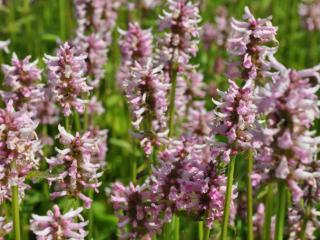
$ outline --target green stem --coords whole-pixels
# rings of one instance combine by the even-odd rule
[[[70,127],[70,118],[69,117],[65,117],[65,127],[66,131],[70,131],[71,130]]]
[[[249,240],[253,240],[253,208],[252,189],[252,182],[251,178],[253,166],[253,154],[252,150],[249,150],[248,153],[247,172],[247,220],[248,230],[247,239]]]
[[[268,240],[271,239],[271,221],[272,217],[273,201],[273,186],[271,182],[267,187],[267,193],[265,207],[264,225],[263,232],[263,238],[264,240]]]
[[[16,186],[12,186],[12,204],[13,218],[14,232],[15,240],[21,240],[21,236],[20,221],[19,203],[19,197],[18,186],[14,185]]]
[[[204,237],[203,235],[204,239],[205,240],[209,240],[210,233],[210,229],[209,228],[205,226],[205,223],[204,226]]]
[[[180,238],[180,218],[176,215],[174,215],[174,240],[179,240]]]
[[[232,157],[228,167],[227,187],[226,192],[224,209],[224,213],[222,227],[221,240],[225,240],[227,239],[228,229],[229,219],[231,200],[233,184],[234,171],[235,167],[235,164],[236,156]]]
[[[204,225],[203,221],[199,221],[198,224],[198,238],[199,240],[203,240],[203,234],[204,230],[203,232]]]
[[[171,238],[171,223],[166,223],[164,226],[163,236],[163,240],[170,240]]]
[[[171,66],[171,70],[170,74],[171,82],[170,99],[169,108],[169,137],[173,135],[174,131],[174,121],[175,105],[176,87],[177,81],[176,83],[177,77],[177,68],[176,64],[172,64]]]
[[[283,180],[279,180],[278,185],[278,204],[276,220],[275,235],[274,239],[277,240],[282,240],[283,238],[284,223],[285,219],[286,207],[286,190],[285,181]]]
[[[89,228],[88,239],[90,240],[94,239],[93,232],[93,226],[94,220],[93,211],[93,207],[92,204],[89,210]],[[95,190],[91,189],[89,191],[89,198],[93,200],[94,198],[94,191]]]

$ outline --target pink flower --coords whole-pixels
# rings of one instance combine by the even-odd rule
[[[277,47],[269,47],[270,44],[277,44],[277,40],[275,38],[277,31],[276,27],[272,26],[271,17],[263,19],[257,19],[253,16],[248,7],[245,7],[245,12],[243,16],[243,21],[239,21],[235,19],[231,19],[231,28],[232,30],[229,37],[227,46],[229,54],[234,58],[232,65],[237,67],[239,71],[235,71],[233,68],[229,68],[235,72],[229,72],[229,77],[233,79],[240,77],[246,79],[250,78],[251,79],[262,78],[268,75],[269,67],[266,57],[269,54],[273,54],[277,49]]]
[[[111,201],[114,209],[119,220],[118,225],[120,232],[120,239],[140,239],[144,237],[150,237],[152,236],[161,229],[163,222],[161,222],[159,214],[159,209],[156,203],[153,204],[154,196],[145,186],[134,186],[131,182],[128,188],[117,182],[112,185]]]
[[[150,29],[146,30],[141,29],[138,23],[129,23],[128,31],[119,30],[121,37],[119,41],[120,47],[121,52],[122,62],[121,66],[117,75],[117,81],[121,84],[126,80],[130,78],[130,73],[131,69],[135,64],[137,62],[143,65],[151,57],[152,53],[152,45],[153,37]]]
[[[50,197],[55,198],[65,196],[79,197],[85,204],[85,208],[90,208],[92,200],[83,194],[84,190],[89,189],[93,189],[97,192],[101,183],[99,180],[103,173],[102,168],[102,160],[97,158],[99,155],[99,151],[102,150],[100,144],[104,140],[101,135],[97,134],[95,135],[91,132],[87,132],[81,136],[79,133],[74,136],[67,132],[63,127],[59,125],[59,135],[58,135],[60,142],[66,148],[62,149],[55,148],[59,155],[46,160],[50,166],[50,171],[54,175],[48,179],[50,184],[54,183],[54,191]]]
[[[8,103],[11,99],[15,107],[19,109],[24,108],[30,109],[31,106],[41,101],[43,97],[42,84],[39,84],[41,77],[41,70],[36,66],[38,61],[30,62],[31,56],[26,56],[23,60],[19,60],[16,54],[14,53],[11,61],[11,65],[2,64],[2,70],[4,74],[5,82],[6,86],[10,87],[10,91],[1,91],[1,95],[5,103]]]
[[[54,100],[58,102],[63,109],[64,116],[68,116],[72,113],[71,109],[73,108],[80,113],[84,112],[84,105],[85,101],[81,99],[82,94],[89,93],[92,88],[87,85],[86,80],[84,74],[86,67],[85,58],[86,60],[86,55],[77,55],[74,48],[68,43],[65,43],[59,48],[56,56],[45,55],[45,61],[47,65],[48,71],[48,80],[50,89],[53,95]]]
[[[228,140],[229,146],[236,144],[235,149],[242,148],[248,149],[247,148],[252,146],[252,135],[251,130],[254,124],[256,113],[256,107],[254,103],[253,88],[253,80],[248,80],[244,86],[240,87],[233,81],[229,80],[230,85],[228,91],[219,93],[222,99],[222,102],[214,101],[216,104],[219,111],[214,111],[214,125],[212,129],[214,134],[220,134],[226,136]]]
[[[200,21],[199,11],[198,6],[186,0],[168,0],[168,11],[164,11],[163,15],[158,18],[160,18],[159,27],[160,31],[167,30],[167,31],[163,38],[159,39],[159,43],[160,47],[158,53],[159,63],[165,67],[169,64],[175,63],[179,63],[179,67],[184,68],[186,63],[187,65],[191,57],[196,55],[198,50],[198,46],[199,38],[200,34],[198,25]]]
[[[61,211],[57,205],[54,204],[53,211],[49,210],[46,216],[40,216],[32,213],[32,218],[30,222],[30,228],[32,232],[36,235],[37,240],[59,239],[78,240],[84,240],[87,234],[84,228],[88,223],[88,221],[85,221],[80,213],[81,213],[83,209],[79,208],[75,210],[72,209],[65,214],[61,214]],[[79,222],[76,221],[78,218]]]
[[[24,195],[24,190],[29,187],[25,183],[25,179],[30,170],[37,169],[39,164],[39,156],[41,151],[40,142],[39,142],[35,131],[37,127],[38,123],[33,121],[29,113],[24,111],[19,111],[15,112],[14,110],[12,101],[9,101],[7,105],[6,109],[0,109],[0,184],[0,203],[3,203],[3,201],[10,198],[11,190],[11,186],[19,186],[19,195],[22,199]]]

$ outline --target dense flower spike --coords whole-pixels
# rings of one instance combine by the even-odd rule
[[[168,0],[168,11],[164,11],[163,16],[160,16],[160,21],[159,26],[160,30],[167,30],[163,37],[159,41],[160,48],[158,53],[159,61],[165,68],[174,63],[179,63],[179,68],[185,68],[184,64],[188,64],[191,57],[197,53],[198,49],[199,36],[200,34],[198,25],[200,21],[199,10],[197,5],[191,3],[186,0]]]
[[[31,56],[28,56],[21,60],[17,56],[14,52],[11,62],[11,65],[2,65],[2,70],[4,74],[5,81],[5,85],[9,87],[11,91],[1,91],[1,95],[5,103],[7,103],[12,100],[15,108],[20,109],[24,107],[28,109],[33,105],[42,100],[43,96],[42,86],[39,82],[41,78],[41,72],[39,68],[36,67],[38,61],[30,62]]]
[[[229,146],[234,150],[241,149],[247,149],[252,147],[252,138],[251,129],[254,124],[255,119],[256,115],[256,107],[254,103],[253,90],[253,80],[248,80],[244,86],[240,87],[233,81],[229,80],[230,85],[227,92],[219,92],[222,99],[222,102],[214,101],[218,107],[219,111],[215,111],[214,116],[214,124],[212,130],[214,134],[220,134],[227,137]]]
[[[73,240],[84,240],[87,234],[84,228],[89,222],[83,220],[81,213],[83,209],[79,208],[75,210],[72,209],[66,213],[62,215],[61,211],[57,205],[53,205],[53,211],[49,210],[46,216],[40,216],[32,213],[32,218],[30,222],[30,228],[32,232],[36,235],[37,240],[50,240],[48,239],[56,240],[60,239]],[[76,218],[77,219],[81,222],[77,222]]]
[[[131,183],[129,187],[125,187],[120,183],[117,182],[112,185],[111,201],[118,217],[119,221],[118,225],[120,229],[120,239],[148,239],[152,237],[162,226],[162,222],[160,221],[159,210],[155,202],[153,203],[155,197],[145,186],[135,186]],[[128,228],[128,231],[125,229]]]
[[[261,130],[262,134],[257,135],[258,143],[259,141],[263,144],[259,149],[257,157],[258,164],[257,167],[264,175],[269,174],[269,177],[275,177],[287,180],[289,186],[293,192],[292,196],[294,201],[299,201],[303,195],[299,182],[304,181],[311,183],[318,175],[312,168],[320,139],[314,136],[314,132],[310,130],[311,126],[316,118],[319,118],[320,114],[318,106],[318,100],[316,93],[319,88],[318,84],[314,87],[312,84],[314,77],[318,75],[315,69],[311,69],[300,71],[291,70],[286,68],[275,62],[276,66],[280,67],[278,75],[273,77],[273,82],[267,84],[265,88],[260,92],[258,105],[259,111],[267,115],[267,120],[265,125]]]
[[[7,222],[5,221],[5,217],[0,216],[0,240],[5,240],[5,236],[11,232],[12,230],[12,222]]]
[[[87,84],[84,76],[84,72],[86,68],[86,62],[85,64],[86,55],[77,55],[74,48],[68,43],[64,43],[58,50],[57,55],[53,56],[45,55],[45,61],[47,65],[48,71],[48,80],[50,89],[53,95],[54,100],[58,102],[61,107],[63,108],[63,112],[66,117],[72,114],[71,110],[73,107],[76,111],[81,113],[84,112],[84,105],[85,101],[81,99],[82,94],[88,93],[91,89]]]
[[[39,163],[40,143],[37,139],[36,130],[38,123],[33,121],[29,113],[24,111],[19,111],[15,112],[14,110],[12,101],[9,101],[7,105],[6,109],[0,109],[0,177],[0,203],[11,197],[11,186],[19,186],[19,195],[21,199],[24,195],[24,190],[29,186],[25,184],[26,175],[32,170],[37,168]]]
[[[237,59],[230,64],[228,76],[232,79],[239,78],[248,79],[263,78],[268,75],[269,65],[266,59],[266,55],[274,53],[277,49],[277,47],[269,47],[270,44],[277,44],[277,40],[275,39],[277,31],[277,27],[272,26],[271,17],[263,19],[256,19],[251,13],[247,6],[243,17],[244,21],[239,21],[235,19],[231,19],[231,26],[232,30],[228,40],[228,51],[231,56]]]
[[[101,137],[99,134],[93,135],[92,132],[87,132],[81,136],[79,133],[74,136],[67,132],[63,127],[59,125],[59,134],[58,136],[61,144],[63,144],[65,148],[61,150],[57,148],[56,149],[58,153],[57,157],[53,157],[46,160],[50,166],[50,171],[55,175],[48,179],[51,186],[54,182],[54,192],[51,194],[52,198],[67,196],[79,197],[84,203],[86,208],[90,208],[92,200],[84,194],[84,190],[88,189],[92,189],[97,192],[100,185],[99,178],[103,175],[101,161],[96,157],[101,149],[99,146],[101,142]]]
[[[143,64],[151,57],[152,53],[152,42],[153,38],[150,30],[142,30],[138,23],[129,23],[128,31],[119,30],[121,37],[119,41],[122,59],[122,63],[117,76],[120,85],[125,79],[130,79],[130,73],[131,67],[133,67],[136,62]]]
[[[6,53],[9,53],[9,51],[8,47],[10,43],[10,40],[5,40],[7,41],[0,41],[0,50],[2,50]]]
[[[144,64],[135,63],[135,65],[132,69],[131,75],[131,79],[124,82],[125,93],[131,108],[133,121],[132,122],[133,126],[136,130],[144,130],[148,140],[150,137],[156,141],[158,137],[164,137],[167,133],[167,120],[166,116],[167,110],[167,97],[168,85],[164,81],[163,72],[161,71],[161,67],[153,67],[152,59],[148,59],[148,61]],[[150,153],[150,149],[147,147],[145,152]],[[145,124],[145,128],[143,129],[142,124],[143,120]],[[142,143],[144,145],[145,141],[149,142],[145,139]]]
[[[309,31],[316,31],[320,30],[320,1],[318,0],[315,0],[311,1],[307,1],[300,3],[298,11],[299,15],[300,15],[303,26]]]

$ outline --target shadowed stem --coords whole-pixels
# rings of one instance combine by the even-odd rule
[[[268,183],[270,184],[267,187],[267,193],[265,207],[264,225],[263,230],[263,239],[265,240],[269,240],[271,236],[271,221],[272,217],[273,201],[273,188],[272,183]]]
[[[210,229],[204,224],[203,239],[205,240],[209,240],[210,233]]]
[[[229,166],[228,164],[228,169],[227,186],[225,199],[224,212],[222,227],[221,240],[225,240],[227,239],[228,229],[229,219],[231,200],[233,184],[234,171],[235,167],[235,162],[236,158],[237,157],[233,156],[230,161]]]
[[[253,154],[252,150],[249,150],[247,154],[248,157],[247,162],[247,222],[248,228],[247,239],[249,240],[253,240],[253,208],[252,189],[252,180],[251,178],[253,166]]]
[[[285,181],[283,180],[279,180],[278,185],[278,204],[276,220],[275,232],[275,236],[274,239],[277,240],[282,240],[283,238],[284,223],[286,210],[286,190]]]
[[[12,212],[13,218],[13,224],[15,240],[21,240],[21,235],[20,220],[19,203],[19,192],[18,186],[14,185],[16,186],[12,186],[12,208],[13,214]]]

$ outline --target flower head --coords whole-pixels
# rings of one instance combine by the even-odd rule
[[[25,184],[25,178],[29,171],[38,167],[39,161],[39,156],[41,151],[40,142],[37,138],[35,130],[37,127],[38,123],[32,120],[30,114],[25,111],[15,111],[11,100],[7,105],[6,109],[0,109],[0,184],[0,203],[11,197],[11,187],[18,185],[20,190],[19,195],[21,199],[24,195],[24,190],[29,186]]]
[[[111,201],[118,217],[119,221],[118,225],[121,232],[120,239],[140,239],[144,237],[150,237],[160,230],[162,226],[159,216],[159,209],[155,203],[153,203],[154,195],[144,186],[134,186],[131,182],[130,186],[126,187],[118,182],[112,185]],[[128,231],[125,231],[126,227],[128,227]]]
[[[17,56],[14,52],[11,61],[11,65],[2,65],[2,70],[4,74],[5,81],[5,85],[9,87],[11,91],[1,91],[1,95],[5,103],[8,103],[9,99],[13,101],[15,107],[20,109],[24,107],[28,108],[32,105],[42,100],[43,96],[42,86],[39,82],[41,78],[41,70],[36,66],[38,61],[30,62],[31,56],[28,56],[21,60]]]
[[[4,237],[12,231],[12,222],[6,222],[5,219],[6,221],[5,217],[0,216],[0,240],[5,240],[5,238]]]
[[[56,239],[77,240],[84,240],[87,234],[84,228],[88,223],[88,221],[84,221],[83,217],[82,217],[81,213],[83,209],[79,208],[75,210],[72,209],[66,213],[62,215],[60,208],[54,204],[53,211],[49,210],[46,216],[40,216],[32,213],[32,218],[30,222],[30,227],[31,231],[35,234],[38,240]],[[78,218],[79,222],[76,221]]]
[[[231,21],[231,26],[232,30],[228,40],[228,51],[230,55],[240,59],[232,62],[230,69],[237,70],[234,72],[229,72],[229,77],[233,79],[238,78],[250,79],[262,78],[268,75],[269,66],[265,56],[276,51],[276,47],[269,47],[268,44],[277,43],[275,38],[277,31],[276,27],[272,26],[271,17],[263,19],[257,19],[253,16],[248,7],[246,7],[243,17],[244,21],[240,21],[233,19]]]
[[[81,99],[82,94],[87,93],[92,89],[88,86],[84,74],[86,67],[85,58],[86,60],[86,55],[77,55],[74,48],[69,43],[65,43],[59,48],[56,56],[52,56],[46,55],[45,60],[48,70],[48,78],[50,89],[52,92],[54,100],[56,100],[63,109],[64,116],[69,116],[71,113],[71,109],[74,108],[78,112],[82,113],[84,110],[84,105],[85,101]]]
[[[299,4],[298,12],[301,18],[301,21],[304,27],[309,31],[316,31],[320,29],[320,1],[318,0],[314,0],[316,1],[306,1]]]
[[[56,148],[58,155],[47,160],[50,166],[50,170],[54,175],[48,179],[50,184],[54,183],[54,190],[56,191],[51,194],[52,198],[62,197],[68,195],[68,196],[79,197],[85,204],[85,208],[90,208],[92,200],[83,193],[85,189],[93,189],[98,192],[98,189],[101,184],[99,180],[103,173],[101,161],[96,158],[100,150],[99,145],[101,141],[101,135],[95,136],[90,131],[82,135],[78,133],[74,136],[67,132],[63,127],[59,125],[59,135],[58,135],[60,142],[65,148],[61,150]]]

